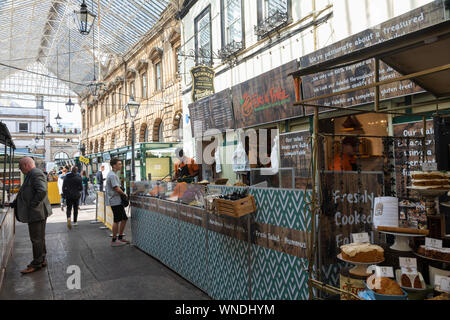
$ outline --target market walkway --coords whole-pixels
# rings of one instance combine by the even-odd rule
[[[58,208],[53,209],[54,214],[48,219],[46,240],[48,267],[28,275],[21,275],[20,270],[24,269],[31,260],[32,252],[27,225],[16,222],[16,235],[13,255],[9,261],[4,283],[0,293],[0,300],[11,299],[142,299],[177,300],[191,299],[195,300],[210,299],[207,295],[151,257],[132,246],[110,247],[110,230],[99,230],[100,224],[90,224],[95,216],[95,207],[87,206],[80,211],[78,226],[69,231],[66,226],[65,219],[65,213]],[[68,290],[67,285],[67,279],[72,275],[67,273],[67,268],[71,265],[79,266],[81,271],[81,289]],[[130,222],[124,232],[131,237]]]

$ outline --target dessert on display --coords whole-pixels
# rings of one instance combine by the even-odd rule
[[[396,295],[400,296],[404,295],[404,294],[397,282],[389,278],[382,277],[384,278],[369,277],[367,280],[367,284],[369,288],[379,294],[386,295]]]
[[[446,187],[450,185],[449,181],[450,177],[450,174],[445,172],[414,172],[411,174],[412,178],[412,183],[413,187],[424,187],[435,188]]]
[[[442,249],[426,247],[425,245],[421,245],[416,252],[420,255],[433,259],[445,261],[449,261],[450,263],[450,248],[440,248]]]
[[[340,247],[343,260],[355,262],[364,263],[375,262],[384,260],[384,250],[380,246],[374,245],[367,243],[353,243],[345,245]]]

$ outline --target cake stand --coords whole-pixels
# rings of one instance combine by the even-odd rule
[[[445,264],[450,264],[450,261],[443,260],[437,259],[430,257],[425,256],[420,254],[416,252],[413,252],[415,255],[421,258],[433,261],[441,262]]]
[[[407,187],[407,188],[416,192],[425,200],[425,204],[426,210],[427,215],[436,215],[436,208],[435,204],[439,197],[445,194],[450,190],[450,186],[444,186],[439,188],[419,187]]]
[[[366,277],[364,276],[370,276],[371,274],[372,273],[367,273],[367,266],[371,265],[375,265],[383,262],[384,260],[379,261],[375,262],[358,262],[350,261],[343,259],[342,254],[340,254],[336,257],[340,260],[354,265],[356,266],[348,271],[353,275]]]
[[[412,237],[426,237],[426,235],[422,234],[414,234],[402,233],[394,232],[382,231],[378,231],[378,232],[386,234],[394,235],[395,237],[394,243],[390,248],[390,249],[403,252],[409,252],[413,251],[409,244],[409,238]]]

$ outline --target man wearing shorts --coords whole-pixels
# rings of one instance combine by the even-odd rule
[[[122,191],[119,176],[118,178],[117,173],[121,171],[122,167],[122,163],[118,158],[113,158],[110,162],[112,169],[107,176],[106,185],[107,205],[111,206],[113,213],[114,217],[114,221],[112,229],[112,237],[111,246],[115,247],[131,243],[123,238],[123,232],[125,228],[128,218],[127,218],[124,206],[122,204],[122,198],[128,198],[126,194]],[[119,233],[117,238],[118,231]]]

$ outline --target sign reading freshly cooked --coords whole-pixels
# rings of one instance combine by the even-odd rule
[[[87,165],[88,163],[89,165],[89,159],[85,157],[81,156],[79,157],[79,161],[80,161]]]

